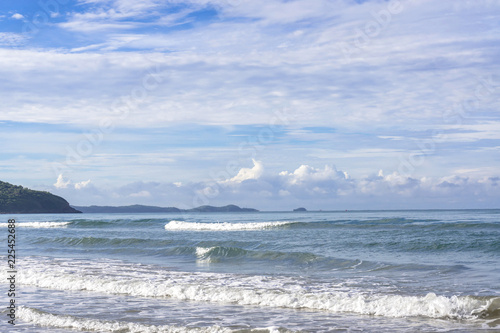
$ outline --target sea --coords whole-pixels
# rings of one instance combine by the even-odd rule
[[[0,332],[135,332],[485,332],[500,332],[500,210],[420,210],[416,211],[353,211],[216,213],[1,215],[2,239],[0,243],[0,262],[3,267],[0,320]],[[8,247],[8,219],[15,219],[15,246]],[[8,249],[15,249],[15,265],[8,267]],[[15,297],[8,297],[11,287],[15,292]],[[9,322],[13,312],[15,325]]]

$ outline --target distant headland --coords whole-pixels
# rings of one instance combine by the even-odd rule
[[[258,209],[248,208],[241,208],[235,205],[228,205],[220,207],[210,206],[206,205],[190,209],[181,209],[174,207],[164,207],[140,205],[118,206],[72,206],[63,198],[45,191],[38,191],[11,184],[6,182],[0,181],[0,214],[38,214],[49,213],[53,214],[60,213],[168,213],[191,212],[258,212]]]
[[[164,207],[140,205],[118,206],[94,206],[74,206],[72,207],[84,213],[168,213],[191,212],[258,212],[258,209],[248,208],[241,208],[235,205],[229,205],[221,207],[208,206],[208,205],[198,207],[190,209],[181,209],[174,207]]]
[[[28,214],[51,213],[81,213],[81,212],[71,207],[67,201],[61,197],[52,194],[48,192],[31,190],[23,187],[10,184],[6,182],[0,181],[0,214]]]

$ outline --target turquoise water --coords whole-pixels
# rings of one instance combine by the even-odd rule
[[[465,210],[456,211],[273,212],[247,213],[29,215],[4,216],[4,231],[8,217],[16,219],[17,287],[15,331],[24,332],[298,332],[396,332],[405,331],[444,332],[500,331],[500,210]],[[0,326],[2,332],[11,329],[4,309]],[[1,258],[7,266],[6,255]]]

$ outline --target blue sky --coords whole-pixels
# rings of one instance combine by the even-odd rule
[[[223,205],[231,203],[266,210],[288,210],[302,205],[310,209],[488,208],[498,208],[500,188],[500,3],[492,0],[462,1],[393,0],[389,1],[312,0],[173,0],[169,1],[93,0],[28,0],[0,2],[0,180],[59,194],[75,205],[104,204],[108,205],[143,204],[189,208],[200,204]]]

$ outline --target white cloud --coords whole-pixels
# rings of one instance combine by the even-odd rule
[[[252,182],[196,182],[180,184],[152,182],[148,183],[138,182],[117,188],[99,189],[87,187],[77,191],[71,187],[65,188],[59,186],[57,193],[62,195],[73,204],[80,205],[100,204],[105,205],[115,205],[142,204],[190,208],[205,204],[216,205],[234,204],[266,210],[287,210],[301,206],[313,209],[374,209],[449,208],[496,208],[500,199],[500,176],[480,177],[453,175],[438,177],[425,177],[415,178],[401,175],[394,171],[385,176],[380,172],[374,171],[371,177],[345,179],[344,172],[329,166],[319,168],[303,165],[291,172],[285,171],[280,174],[274,173],[263,173],[258,178],[242,177]]]
[[[79,190],[87,187],[91,182],[90,178],[89,180],[80,182],[75,184],[75,189]]]
[[[52,185],[57,189],[66,189],[70,188],[71,182],[72,184],[71,180],[67,179],[62,175],[64,174],[60,174],[57,179],[56,183]],[[81,190],[87,188],[91,182],[90,178],[89,180],[76,183],[72,187],[77,190]]]
[[[475,124],[464,124],[449,126],[444,126],[445,129],[449,131],[456,131],[456,133],[440,133],[433,139],[437,142],[474,142],[482,140],[500,140],[500,121],[482,121]]]
[[[302,165],[293,172],[293,173],[285,171],[281,172],[280,175],[285,178],[287,183],[293,185],[301,184],[310,182],[319,183],[334,180],[345,180],[348,178],[347,174],[341,171],[338,171],[334,168],[330,166],[326,166],[323,170],[319,169],[306,165]]]
[[[2,67],[15,68],[17,75],[8,71],[4,79],[7,87],[23,86],[30,92],[29,97],[13,88],[4,104],[4,113],[14,120],[81,123],[93,122],[119,98],[140,87],[144,72],[159,64],[163,80],[157,89],[149,92],[139,112],[132,112],[122,122],[137,127],[169,123],[173,121],[215,123],[227,125],[247,123],[267,123],[278,108],[291,107],[296,123],[355,128],[366,128],[366,124],[382,126],[393,123],[405,129],[416,122],[426,125],[444,124],[443,113],[465,99],[472,98],[482,77],[494,72],[498,65],[494,54],[499,44],[494,22],[484,24],[481,29],[469,22],[493,9],[479,4],[474,12],[453,6],[453,2],[443,0],[430,11],[427,3],[405,2],[406,10],[393,17],[389,25],[365,45],[352,47],[351,62],[346,64],[340,43],[352,44],[355,40],[357,28],[374,19],[369,12],[387,9],[385,3],[369,1],[351,6],[347,1],[310,1],[244,1],[234,6],[205,1],[193,2],[195,8],[212,3],[224,14],[219,20],[169,32],[144,33],[145,26],[138,31],[132,29],[144,23],[131,21],[132,13],[146,13],[161,3],[153,1],[138,5],[127,1],[92,2],[105,7],[74,15],[70,21],[61,23],[66,28],[87,30],[105,29],[85,44],[73,46],[73,50],[87,53],[74,55],[62,50],[18,51],[15,57],[0,53]],[[491,93],[485,106],[492,113],[500,107],[498,92]],[[432,30],[422,23],[428,21],[430,26],[445,26],[450,28]],[[260,18],[240,23],[232,17]],[[159,60],[156,64],[146,60],[144,54]],[[43,84],[52,72],[55,79],[49,84]],[[73,117],[82,109],[89,117]],[[286,20],[299,22],[293,30]],[[127,47],[126,57],[118,51]],[[241,117],[251,111],[253,117]],[[273,22],[272,27],[259,21]]]
[[[107,35],[111,32],[141,28],[149,26],[165,25],[170,26],[175,25],[180,21],[182,22],[186,16],[193,12],[190,10],[183,10],[173,13],[162,13],[158,10],[163,7],[167,7],[171,4],[166,4],[159,1],[134,1],[120,0],[108,1],[93,0],[89,1],[82,1],[82,3],[97,5],[93,7],[90,11],[81,13],[77,12],[71,14],[69,20],[58,24],[61,28],[76,32],[93,33],[103,33]]]
[[[254,159],[252,159],[254,166],[251,168],[241,168],[237,175],[230,179],[224,182],[239,183],[240,183],[247,180],[254,179],[259,179],[262,175],[264,171],[264,169],[263,165],[261,161],[257,161]]]
[[[17,33],[4,32],[0,32],[0,46],[17,46],[22,45],[27,41],[28,37],[24,35]]]
[[[17,51],[15,57],[0,53],[0,59],[5,68],[15,68],[17,75],[7,72],[4,78],[7,87],[24,86],[30,97],[12,88],[3,111],[14,120],[81,123],[92,122],[118,98],[140,85],[144,72],[155,65],[144,60],[144,53],[159,58],[153,50],[167,53],[158,63],[163,70],[164,80],[157,90],[151,91],[139,114],[132,114],[123,121],[132,126],[148,126],[176,121],[234,124],[268,122],[274,110],[291,105],[297,121],[303,124],[335,124],[341,127],[364,127],[368,124],[396,123],[403,128],[405,123],[441,124],[444,111],[468,98],[472,98],[481,78],[496,70],[497,63],[494,53],[499,44],[492,15],[481,16],[496,11],[500,7],[481,2],[472,12],[449,1],[441,1],[429,10],[428,3],[404,2],[405,10],[394,16],[381,33],[359,47],[351,45],[355,40],[357,29],[374,19],[370,13],[386,10],[386,3],[369,1],[350,5],[344,1],[315,0],[311,1],[240,1],[233,5],[226,1],[192,1],[193,10],[208,5],[215,5],[222,15],[219,20],[184,29],[158,33],[145,33],[142,25],[140,32],[131,30],[144,23],[131,20],[136,15],[147,15],[161,7],[161,16],[178,15],[174,22],[187,13],[169,13],[167,4],[156,1],[134,3],[130,1],[85,1],[99,6],[87,12],[75,13],[70,20],[60,24],[65,28],[90,32],[105,28],[87,43],[72,47],[79,52],[89,52],[76,56],[62,50]],[[500,106],[499,92],[493,92],[485,105],[492,112]],[[353,48],[350,63],[345,63],[340,43],[347,43]],[[123,47],[129,48],[126,55],[110,52]],[[481,27],[472,23],[478,17],[487,20]],[[233,17],[258,19],[242,22],[232,21]],[[90,117],[73,117],[81,109]],[[55,73],[53,82],[46,84],[46,76]],[[296,22],[297,26],[290,32],[289,21]],[[253,117],[240,117],[242,113],[252,112]],[[273,22],[272,27],[261,22]],[[72,110],[66,106],[77,104]],[[437,26],[448,29],[430,29]]]
[[[230,6],[223,7],[223,12],[227,15],[248,17],[261,20],[264,24],[286,24],[308,20],[331,17],[346,8],[345,2],[341,1],[313,0],[286,1],[272,0],[256,0],[254,1],[237,1],[234,6]]]
[[[24,19],[24,16],[22,14],[16,13],[12,15],[11,18],[15,19],[20,20]]]
[[[62,189],[67,188],[70,183],[70,180],[65,180],[62,174],[60,174],[57,179],[56,183],[53,185],[58,189]]]

